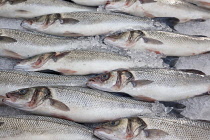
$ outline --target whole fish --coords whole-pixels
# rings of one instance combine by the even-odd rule
[[[35,72],[29,72],[10,70],[0,70],[0,96],[3,95],[8,92],[24,88],[27,88],[37,86],[85,86],[86,83],[90,77],[91,76],[63,76],[59,75],[47,74]]]
[[[89,38],[77,39],[79,38],[68,38],[51,36],[37,33],[8,29],[0,29],[0,56],[22,59],[26,58],[45,53],[60,51],[60,52],[64,51],[68,51],[78,49],[89,49],[92,44]]]
[[[196,55],[198,56],[183,57],[179,57],[179,58],[176,62],[174,67],[177,69],[194,69],[199,70],[203,72],[207,75],[210,75],[210,53],[206,53],[208,54]]]
[[[110,120],[115,120],[119,118],[143,115],[153,116],[154,115],[165,115],[170,112],[168,112],[168,107],[166,107],[162,104],[144,102],[133,100],[129,98],[116,96],[102,91],[94,90],[86,88],[78,87],[36,87],[32,88],[23,89],[11,92],[6,94],[6,98],[3,99],[3,103],[12,107],[22,110],[28,111],[35,114],[44,115],[62,118],[73,121],[78,122],[89,123],[98,122],[102,122]]]
[[[133,49],[143,51],[150,51],[154,52],[158,54],[163,54],[169,56],[187,56],[196,55],[208,52],[210,51],[210,38],[206,37],[191,36],[187,35],[170,32],[158,31],[143,31],[137,30],[139,31],[130,31],[122,33],[115,34],[107,37],[104,40],[105,44],[120,47],[127,49]]]
[[[87,86],[94,88],[103,90],[111,92],[123,92],[128,94],[136,98],[141,100],[152,101],[158,100],[159,101],[174,101],[188,98],[203,94],[210,91],[210,77],[208,76],[197,74],[190,72],[185,72],[176,70],[164,69],[151,69],[145,68],[147,69],[137,68],[139,69],[127,70],[119,70],[106,73],[100,75],[90,79],[87,84]]]
[[[78,4],[89,6],[97,6],[106,4],[108,1],[111,1],[109,0],[87,0],[89,1],[85,0],[71,0],[74,2]]]
[[[99,126],[95,128],[94,133],[95,135],[103,140],[200,140],[198,139],[206,140],[210,140],[210,123],[206,122],[187,120],[189,119],[184,119],[169,117],[144,117],[136,118],[138,117],[134,118],[127,118],[115,121],[100,125]]]
[[[21,25],[23,27],[29,30],[31,30],[59,36],[91,36],[107,34],[115,32],[121,30],[135,29],[154,30],[163,30],[172,31],[172,30],[167,24],[171,26],[177,22],[178,22],[178,19],[174,18],[162,18],[152,19],[148,18],[136,17],[128,15],[114,13],[96,12],[74,12],[70,13],[66,13],[46,15],[32,19],[24,20]]]
[[[147,17],[153,17],[151,18],[158,17],[174,17],[178,18],[181,22],[185,22],[190,20],[199,19],[209,19],[210,17],[210,11],[206,9],[204,9],[190,3],[186,2],[182,0],[114,0],[110,2],[105,6],[106,11],[122,12],[131,14],[136,16]]]
[[[43,15],[57,13],[71,12],[80,11],[95,11],[96,9],[79,5],[61,0],[43,0],[45,1],[39,0],[40,1],[34,0],[1,0],[0,3],[0,15],[1,17],[18,18],[31,18]]]
[[[200,35],[210,37],[210,19],[206,20],[201,20],[191,21],[183,23],[180,23],[178,24],[174,27],[176,31],[183,34],[192,35]]]
[[[116,53],[104,52],[100,52],[84,50],[72,50],[74,51],[64,52],[58,52],[48,53],[36,56],[22,61],[14,67],[14,69],[21,70],[30,71],[51,70],[59,72],[66,75],[83,75],[100,73],[117,69],[126,68],[145,67],[149,67],[147,66],[155,67],[151,64],[147,64],[146,61],[140,60],[139,62],[138,58],[132,58],[131,56],[127,55],[120,55]]]
[[[210,8],[210,0],[184,0],[190,3],[192,3],[202,7],[209,8]]]
[[[93,131],[89,128],[79,124],[70,121],[59,119],[47,117],[40,116],[24,115],[19,115],[17,116],[8,116],[0,117],[0,139],[3,140],[15,140],[13,139],[20,140],[29,140],[27,139],[34,140],[70,140],[68,139],[75,140],[100,140],[93,135]]]

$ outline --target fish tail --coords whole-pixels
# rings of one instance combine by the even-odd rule
[[[179,57],[173,56],[168,56],[164,58],[162,58],[164,63],[167,64],[172,68],[174,68],[176,64],[179,59]]]
[[[174,26],[179,23],[180,20],[178,18],[172,17],[156,17],[152,19],[159,21],[160,22],[166,23],[171,29],[172,27],[173,31],[174,29],[175,31]]]

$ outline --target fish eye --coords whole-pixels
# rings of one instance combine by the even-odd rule
[[[29,91],[26,89],[22,89],[24,90],[20,90],[19,93],[20,95],[24,95]]]
[[[101,75],[101,80],[104,81],[108,80],[110,77],[110,73],[105,74]]]
[[[113,121],[109,123],[111,126],[115,126],[119,125],[120,121]]]

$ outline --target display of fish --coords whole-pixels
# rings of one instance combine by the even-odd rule
[[[174,101],[188,98],[203,94],[210,91],[210,77],[208,76],[197,74],[190,72],[185,72],[176,70],[164,69],[151,69],[145,68],[147,69],[137,68],[139,69],[127,70],[119,70],[105,73],[90,79],[87,84],[87,86],[98,89],[111,92],[121,92],[126,93],[132,96],[137,99],[149,101],[156,101],[154,100],[163,101]]]
[[[27,88],[37,86],[85,86],[90,76],[65,76],[59,75],[47,74],[35,72],[29,72],[10,70],[0,70],[0,96],[3,95],[8,92],[24,88]]]
[[[89,123],[98,122],[102,122],[110,120],[115,120],[119,118],[129,117],[143,115],[153,116],[158,115],[163,116],[170,112],[171,108],[166,107],[162,104],[158,103],[151,103],[133,100],[129,98],[116,96],[105,92],[86,88],[78,87],[36,87],[32,88],[23,89],[11,92],[6,94],[6,98],[3,99],[3,103],[12,107],[22,110],[28,111],[35,114],[44,115],[62,118],[70,120],[77,122]]]
[[[9,29],[0,29],[0,56],[22,59],[26,58],[45,53],[60,51],[60,52],[73,50],[78,49],[89,49],[92,44],[89,38],[84,38],[80,39],[76,38],[72,38],[58,37],[52,36],[36,33],[24,31]]]
[[[210,51],[210,38],[206,37],[191,36],[187,35],[169,32],[159,31],[143,31],[137,30],[139,31],[130,31],[122,33],[115,34],[107,37],[103,40],[105,44],[114,46],[121,47],[125,49],[133,49],[143,51],[150,51],[154,52],[158,54],[163,54],[169,56],[187,56],[196,55],[208,52]]]
[[[95,129],[94,133],[95,135],[103,140],[196,140],[200,139],[205,140],[210,140],[210,123],[206,122],[187,120],[189,119],[181,119],[169,117],[143,117],[137,118],[127,118],[115,121],[100,125]]]
[[[199,70],[206,74],[206,75],[210,75],[210,53],[206,53],[208,54],[196,55],[198,56],[183,57],[179,57],[179,58],[175,63],[174,67],[177,69],[194,69]]]
[[[27,139],[34,140],[69,140],[69,138],[72,140],[100,140],[93,135],[93,131],[89,128],[79,124],[70,121],[59,119],[47,117],[40,116],[24,115],[19,115],[17,116],[8,116],[0,117],[0,139],[3,140],[10,140],[14,139],[19,140],[29,140]]]
[[[159,18],[153,19],[140,17],[136,17],[128,15],[114,13],[96,12],[73,12],[71,13],[52,14],[39,17],[37,17],[32,19],[24,20],[21,25],[23,27],[29,30],[31,30],[41,32],[48,34],[56,35],[61,36],[91,36],[107,34],[115,32],[120,30],[137,29],[142,30],[140,29],[147,30],[161,30],[172,31],[172,29],[168,26],[172,26],[175,25],[178,21],[178,19],[174,18]]]
[[[147,17],[174,17],[179,18],[180,22],[184,22],[196,19],[209,19],[210,17],[210,11],[206,9],[204,9],[190,3],[186,2],[182,0],[114,0],[110,2],[109,1],[107,5],[106,3],[105,10],[107,11],[122,12],[131,14],[136,16]]]
[[[59,53],[59,52],[48,53],[36,56],[22,61],[14,67],[14,69],[21,70],[30,71],[51,70],[59,72],[66,75],[82,75],[93,74],[102,73],[108,71],[124,68],[146,67],[151,66],[149,67],[154,67],[153,64],[147,64],[146,62],[137,60],[139,59],[132,58],[128,55],[120,55],[116,53],[105,52],[101,52],[84,50],[74,50],[72,51]]]
[[[87,0],[89,1],[85,0],[71,0],[74,2],[78,4],[89,6],[97,6],[106,4],[108,1],[112,1],[110,0]]]
[[[18,18],[31,18],[43,15],[57,13],[71,12],[80,11],[96,11],[96,9],[79,5],[69,2],[62,0],[43,0],[45,1],[38,0],[40,1],[34,0],[1,0],[0,3],[1,8],[0,9],[0,15],[1,17]]]
[[[184,0],[190,3],[192,3],[202,7],[209,8],[210,8],[210,0]]]
[[[176,31],[183,34],[192,35],[200,35],[210,37],[210,19],[206,20],[201,20],[191,21],[183,23],[180,23],[178,24],[174,27]]]

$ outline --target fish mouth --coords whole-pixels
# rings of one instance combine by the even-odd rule
[[[31,20],[23,20],[20,25],[22,27],[28,29],[33,23],[33,21]]]

